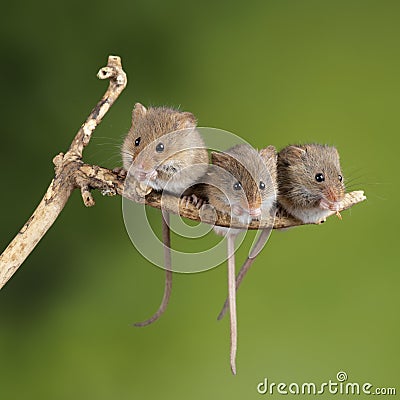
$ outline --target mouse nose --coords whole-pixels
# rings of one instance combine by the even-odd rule
[[[342,195],[342,194],[333,188],[329,188],[326,193],[326,196],[327,200],[332,202],[335,203],[341,200],[343,196]]]
[[[261,216],[261,199],[259,196],[249,197],[248,210],[249,216],[253,218],[257,218]]]
[[[154,170],[153,166],[148,163],[145,161],[141,161],[136,163],[135,164],[135,169],[136,171],[146,173],[146,174],[153,171]]]
[[[136,163],[136,168],[139,170],[144,170],[144,166],[142,162],[141,162],[137,164]]]

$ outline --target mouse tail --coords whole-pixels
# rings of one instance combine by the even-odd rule
[[[147,326],[158,320],[162,316],[166,309],[168,305],[172,289],[172,273],[171,256],[170,239],[169,218],[169,214],[163,211],[162,216],[162,234],[164,250],[164,261],[166,274],[165,277],[164,293],[163,298],[159,307],[157,311],[148,319],[142,322],[135,323],[134,326],[138,327],[142,327]]]
[[[236,294],[235,271],[235,265],[234,244],[235,236],[227,235],[228,261],[228,295],[230,315],[230,362],[232,373],[236,376],[236,364],[237,342],[237,323],[236,300]]]
[[[236,291],[237,291],[243,279],[247,273],[255,259],[254,258],[250,258],[248,257],[243,265],[240,270],[236,279]],[[226,298],[225,302],[217,318],[217,320],[221,320],[225,315],[228,310],[229,306],[229,298]]]
[[[148,319],[144,321],[133,324],[137,327],[142,327],[147,326],[158,320],[164,313],[165,312],[168,305],[172,289],[172,271],[168,270],[166,270],[165,282],[164,293],[163,298],[159,307],[157,311]]]
[[[271,231],[272,230],[268,228],[261,231],[261,232],[256,242],[251,250],[249,255],[244,263],[241,268],[236,279],[236,292],[238,289],[242,281],[247,273],[269,237]],[[229,299],[227,298],[216,320],[221,320],[225,315],[228,309],[229,305]]]

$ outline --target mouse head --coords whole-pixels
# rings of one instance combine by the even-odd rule
[[[299,206],[308,207],[318,206],[324,209],[337,210],[338,204],[344,198],[345,190],[344,181],[340,165],[338,152],[336,148],[328,145],[310,144],[295,146],[289,146],[280,151],[278,156],[279,190],[280,194]]]
[[[263,150],[259,153],[249,145],[245,144],[239,144],[222,153],[211,152],[211,156],[212,164],[219,168],[210,173],[210,185],[214,187],[211,190],[212,194],[209,199],[212,204],[214,201],[217,207],[219,202],[231,206],[231,210],[235,217],[244,223],[248,223],[253,219],[260,219],[265,211],[270,211],[274,204],[276,199],[276,153],[275,148],[271,146]]]
[[[132,112],[132,124],[128,134],[123,144],[122,153],[124,168],[128,170],[131,165],[136,159],[141,152],[145,151],[142,162],[142,169],[146,171],[152,170],[157,165],[188,147],[187,143],[196,125],[196,120],[193,114],[188,112],[181,112],[165,107],[152,108],[146,109],[141,103],[136,103]],[[173,132],[180,131],[185,130],[182,134],[170,134]]]
[[[147,182],[147,185],[157,190],[165,189],[170,192],[178,193],[190,186],[206,172],[208,161],[208,153],[201,135],[196,129],[196,120],[193,114],[164,107],[146,109],[143,105],[137,102],[132,113],[132,125],[122,147],[123,162],[124,168],[128,170],[132,167],[130,174],[140,182]]]

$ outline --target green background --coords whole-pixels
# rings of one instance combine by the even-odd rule
[[[236,378],[230,373],[228,320],[215,321],[226,292],[226,269],[224,265],[204,273],[175,276],[173,293],[167,313],[155,325],[140,329],[131,324],[152,315],[161,300],[164,272],[146,261],[131,245],[123,224],[120,197],[106,198],[95,192],[96,206],[87,210],[76,191],[55,224],[0,294],[0,399],[209,399],[260,399],[256,385],[266,377],[275,382],[325,382],[345,370],[351,382],[370,382],[376,387],[399,387],[400,348],[398,235],[399,155],[400,31],[400,1],[219,1],[91,1],[24,1],[3,3],[0,23],[2,102],[0,160],[2,192],[0,199],[0,245],[3,250],[31,214],[53,177],[52,157],[67,149],[75,133],[107,86],[96,78],[97,70],[106,64],[108,54],[120,55],[129,80],[128,86],[97,130],[84,155],[85,161],[109,167],[120,165],[118,148],[130,124],[130,111],[134,103],[177,106],[195,113],[201,125],[231,130],[259,148],[272,143],[280,148],[289,143],[312,141],[337,145],[350,189],[365,189],[368,201],[343,213],[343,221],[332,218],[325,224],[275,233],[243,284],[238,297],[239,343]],[[248,240],[237,254],[238,264],[246,257]]]

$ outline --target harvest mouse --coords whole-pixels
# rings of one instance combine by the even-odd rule
[[[266,218],[275,207],[276,195],[276,152],[274,147],[270,146],[259,153],[248,144],[239,144],[222,153],[211,152],[212,165],[208,174],[205,189],[208,202],[220,210],[230,207],[232,218],[237,220],[244,224],[248,224],[254,219]],[[228,267],[228,295],[230,315],[230,325],[231,343],[230,360],[232,372],[236,374],[237,325],[236,310],[236,294],[234,248],[234,240],[241,229],[235,229],[215,226],[214,231],[218,234],[227,236]]]
[[[142,104],[136,103],[132,112],[132,125],[123,143],[122,150],[123,167],[127,170],[131,170],[129,175],[140,184],[158,191],[164,190],[180,196],[185,190],[192,185],[206,173],[209,161],[208,153],[201,135],[196,129],[196,120],[193,114],[165,107],[150,108],[146,109]],[[169,216],[165,212],[162,220],[163,226],[164,258],[166,273],[164,296],[158,311],[149,319],[143,322],[134,324],[136,326],[145,326],[157,320],[166,309],[171,292],[172,278],[169,229],[168,222]]]
[[[146,109],[141,103],[136,103],[132,113],[132,125],[123,143],[122,152],[123,166],[127,170],[132,166],[133,177],[141,182],[146,182],[148,186],[158,191],[165,189],[172,193],[180,194],[204,175],[207,170],[208,160],[208,153],[201,135],[196,129],[196,119],[192,113],[180,111],[165,107],[150,108]],[[190,168],[195,164],[197,168]]]
[[[335,147],[317,144],[307,144],[303,145],[290,145],[281,150],[278,155],[278,175],[279,193],[278,202],[287,212],[305,223],[316,223],[323,222],[333,211],[337,211],[337,216],[341,218],[339,213],[340,203],[344,198],[345,192],[344,180],[341,170],[338,151]]]

